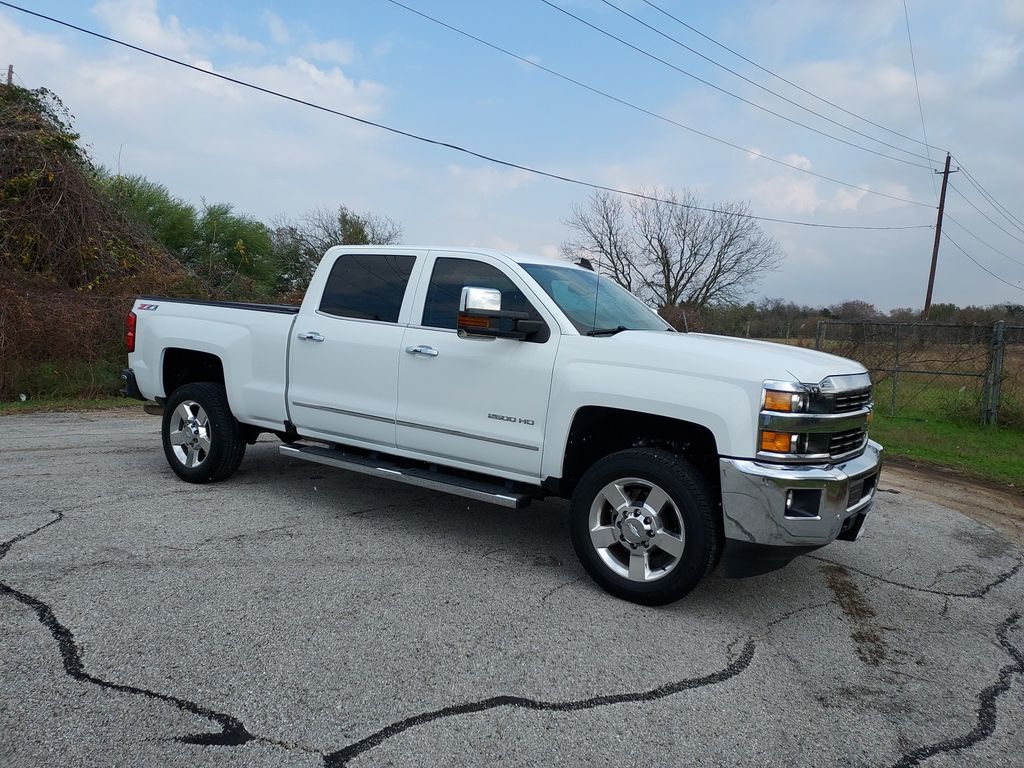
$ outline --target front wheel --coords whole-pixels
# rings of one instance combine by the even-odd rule
[[[182,479],[194,483],[206,483],[225,479],[235,472],[244,456],[246,445],[239,422],[232,415],[223,386],[213,383],[191,383],[176,389],[165,404],[162,425],[162,439],[165,455],[172,470]]]
[[[667,451],[642,448],[621,451],[601,459],[582,476],[571,499],[570,522],[572,542],[578,556],[593,580],[614,596],[641,604],[660,605],[672,602],[689,593],[715,565],[722,547],[722,537],[709,490],[702,476],[684,459]]]

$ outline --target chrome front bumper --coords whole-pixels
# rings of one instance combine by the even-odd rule
[[[854,539],[873,502],[881,466],[882,446],[870,440],[863,454],[836,465],[782,465],[727,458],[720,459],[724,529],[727,538],[761,545],[810,547],[823,546],[840,537]]]

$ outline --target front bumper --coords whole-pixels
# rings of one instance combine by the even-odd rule
[[[870,440],[862,455],[835,465],[779,465],[747,460],[721,458],[720,466],[724,528],[726,538],[759,546],[815,548],[828,544],[837,538],[855,539],[874,499],[881,464],[882,446]]]

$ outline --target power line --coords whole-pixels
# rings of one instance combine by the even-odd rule
[[[1017,216],[987,191],[966,167],[965,168],[958,158],[958,163],[969,182],[982,196],[987,201],[1012,225],[1024,233],[1024,220]]]
[[[647,5],[708,41],[771,76],[805,94],[846,114],[856,118],[887,132],[917,144],[928,145],[920,140],[873,121],[809,90],[751,59],[736,50],[713,38],[649,0],[641,0]]]
[[[967,197],[954,185],[950,184],[949,186],[974,209],[996,227],[1013,239],[1022,244],[1024,244],[1024,240],[1023,240],[1007,230],[983,211],[972,201]]]
[[[976,240],[984,245],[994,252],[1019,265],[1024,266],[1024,261],[1020,261],[992,245],[962,224],[950,214],[946,213],[945,218],[953,223]]]
[[[749,84],[785,102],[836,126],[883,145],[918,158],[931,161],[930,156],[921,155],[870,135],[797,102],[753,80],[693,48],[622,8],[609,0],[602,0],[603,3],[629,18],[649,30]]]
[[[925,165],[881,152],[847,140],[782,114],[750,100],[706,80],[621,38],[610,32],[557,5],[549,0],[539,1],[559,12],[639,53],[705,85],[750,106],[822,136],[875,155],[916,167],[932,169],[930,165]]]
[[[1024,286],[1013,283],[999,276],[987,268],[979,262],[951,238],[947,233],[943,232],[942,237],[947,240],[976,265],[991,276],[1003,283],[1018,290],[1024,291]]]
[[[347,113],[226,75],[205,69],[188,63],[62,20],[0,0],[0,5],[138,52],[190,70],[195,72],[359,123],[424,143],[445,148],[477,158],[491,163],[587,188],[688,209],[762,221],[823,229],[889,231],[896,230],[930,229],[932,225],[875,226],[826,224],[733,212],[707,207],[690,205],[642,193],[612,187],[530,167],[484,154],[455,144],[427,137]]]
[[[925,124],[922,102],[920,93],[916,62],[911,35],[911,31],[906,0],[903,0],[903,5],[905,17],[908,42],[911,59],[920,118],[923,136],[929,163],[932,163]],[[933,194],[938,194],[933,173],[930,177],[933,190]]]
[[[830,182],[889,199],[929,208],[934,208],[932,204],[877,191],[867,187],[835,178],[742,146],[680,122],[674,119],[650,110],[555,70],[409,6],[398,0],[385,0],[388,2],[433,23],[510,57],[522,63],[538,69],[555,77],[624,106],[702,137],[745,153]]]

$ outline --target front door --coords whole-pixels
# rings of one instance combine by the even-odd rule
[[[405,333],[400,357],[397,429],[397,447],[455,460],[478,467],[482,470],[539,477],[552,370],[559,337],[557,324],[536,309],[529,287],[517,277],[507,274],[500,261],[484,256],[437,256],[434,260],[420,318],[414,317]],[[528,341],[460,337],[456,329],[460,295],[464,286],[500,289],[503,309],[529,312],[533,318],[544,320],[549,330]]]

